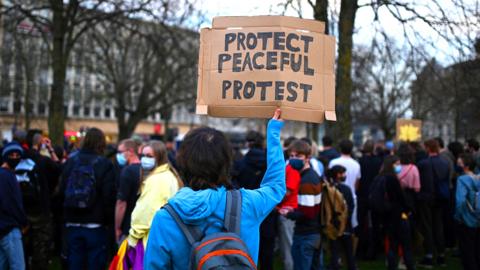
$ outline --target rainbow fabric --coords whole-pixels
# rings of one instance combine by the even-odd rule
[[[139,240],[134,248],[128,248],[128,241],[125,239],[121,244],[119,248],[117,253],[113,259],[110,265],[109,270],[143,270],[144,249],[142,240]]]

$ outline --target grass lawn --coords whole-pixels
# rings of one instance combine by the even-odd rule
[[[358,270],[383,270],[387,269],[385,262],[385,258],[383,257],[373,261],[361,261],[357,262]],[[447,266],[443,267],[438,266],[433,268],[435,270],[461,270],[462,268],[460,260],[458,257],[447,256],[446,260]],[[275,262],[275,270],[283,270],[283,268],[279,258]],[[416,270],[427,269],[423,268],[416,266]],[[416,262],[420,261],[420,257],[416,258]],[[324,263],[328,263],[328,260]]]
[[[357,262],[358,270],[383,270],[387,269],[385,263],[385,258],[383,257],[373,261],[363,261]],[[434,267],[433,270],[460,270],[462,269],[460,261],[458,257],[447,256],[447,267]],[[61,269],[59,260],[60,259],[56,258],[51,265],[50,270],[59,270]],[[275,261],[275,270],[283,270],[279,257],[277,257]],[[417,270],[425,269],[427,268],[421,268],[417,266]],[[418,262],[421,258],[417,258],[416,261]],[[326,264],[328,262],[328,258],[327,260]]]

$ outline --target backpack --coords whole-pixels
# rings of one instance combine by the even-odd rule
[[[202,235],[197,227],[188,225],[184,223],[173,208],[168,203],[163,207],[173,218],[188,240],[192,247],[190,261],[189,269],[193,270],[224,269],[256,269],[255,263],[249,254],[247,247],[239,236],[240,230],[241,204],[242,200],[240,190],[227,191],[227,199],[224,224],[224,231],[213,233],[209,235]]]
[[[433,164],[432,160],[430,158],[430,163],[433,175],[434,180],[435,192],[435,197],[440,200],[449,200],[450,196],[449,181],[449,175],[448,175],[442,179],[438,177],[437,173]]]
[[[469,210],[476,218],[479,223],[480,221],[480,188],[473,177],[471,177],[472,181],[471,187],[469,189],[469,193],[473,191],[473,199],[468,194],[467,197],[467,201],[466,199],[467,206]]]
[[[22,196],[23,202],[24,207],[29,209],[38,206],[41,202],[41,189],[39,177],[37,169],[36,164],[32,159],[22,159],[15,169],[15,173],[17,181],[19,185]]]
[[[66,180],[66,188],[64,194],[65,198],[64,203],[64,207],[68,208],[85,209],[92,207],[94,205],[96,197],[96,185],[95,172],[93,167],[99,158],[98,156],[94,159],[86,162],[82,161],[78,155],[74,157],[73,164],[73,168],[71,172],[68,176]]]
[[[343,235],[347,225],[348,217],[348,207],[346,202],[341,192],[334,186],[327,183],[323,185],[322,192],[322,200],[320,212],[320,222],[323,232],[329,239],[334,240]]]
[[[381,214],[385,214],[391,210],[391,204],[388,197],[386,190],[386,177],[382,176],[377,176],[373,181],[369,189],[368,204],[371,210],[376,213]]]

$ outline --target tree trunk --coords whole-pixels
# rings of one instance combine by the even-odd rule
[[[169,134],[168,134],[170,126],[170,118],[166,118],[164,121],[164,131],[163,140],[166,141]]]
[[[53,82],[51,90],[51,95],[49,103],[49,114],[48,119],[49,135],[54,145],[63,145],[64,122],[65,118],[64,111],[64,89],[66,73],[66,65],[63,64],[63,56],[54,56],[52,60],[53,60]]]
[[[120,141],[127,138],[131,137],[131,135],[133,131],[130,129],[129,128],[127,124],[123,123],[118,123],[118,121],[117,120],[118,126],[118,141]]]
[[[30,128],[31,112],[30,99],[30,95],[32,92],[32,83],[31,76],[27,75],[27,81],[25,97],[24,102],[24,106],[25,112],[24,117],[25,125],[25,129],[27,132]],[[25,73],[29,73],[28,71]]]
[[[64,90],[68,57],[68,52],[65,45],[65,19],[63,15],[63,1],[51,1],[56,3],[52,4],[53,14],[53,47],[51,52],[53,75],[53,82],[51,90],[51,94],[49,104],[49,110],[48,121],[49,135],[53,144],[56,145],[63,145],[64,126],[65,115],[64,108]]]
[[[336,82],[336,109],[338,121],[329,125],[328,133],[334,138],[339,139],[345,139],[349,138],[352,132],[351,102],[352,88],[353,90],[351,73],[353,40],[353,34],[356,12],[358,8],[357,0],[341,0],[341,6],[340,15],[338,28],[339,32],[338,45],[338,54]]]
[[[323,21],[325,24],[325,34],[329,34],[329,30],[328,9],[328,0],[318,0],[315,2],[314,11],[314,19],[319,21]],[[320,139],[319,136],[319,124],[315,123],[313,123],[311,129],[311,134],[307,134],[307,136],[317,143],[318,143]]]
[[[117,116],[117,120],[119,133],[119,136],[118,141],[129,138],[133,135],[137,125],[139,124],[141,120],[147,117],[146,113],[138,111],[133,114],[129,115],[128,119],[129,120],[125,119],[125,110],[121,111],[120,110]]]
[[[116,114],[118,130],[118,141],[129,138],[132,135],[133,131],[129,126],[129,118],[127,121],[126,116],[126,112],[125,107],[121,106],[120,106],[116,108]],[[118,98],[116,102],[119,102]]]
[[[328,0],[317,0],[313,9],[314,9],[314,19],[325,23],[325,34],[329,34],[329,30],[328,11]]]

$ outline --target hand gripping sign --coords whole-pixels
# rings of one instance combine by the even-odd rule
[[[252,17],[215,17],[211,28],[201,29],[199,63],[198,67],[197,114],[206,114],[218,117],[237,117],[270,118],[276,108],[282,108],[282,118],[292,120],[321,123],[324,119],[335,121],[335,77],[334,72],[335,50],[335,37],[323,34],[325,26],[323,22],[280,16],[256,16]]]

